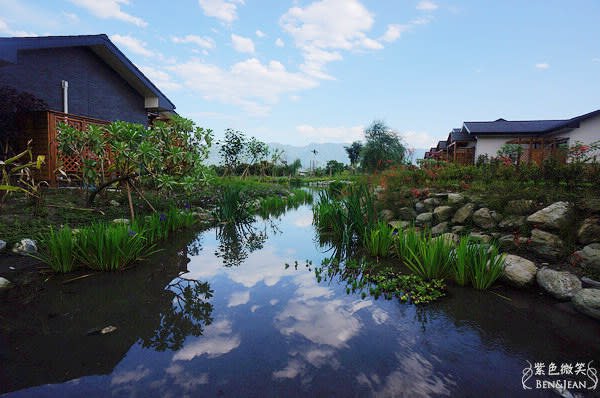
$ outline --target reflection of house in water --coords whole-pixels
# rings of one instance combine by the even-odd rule
[[[16,302],[10,302],[0,307],[0,317],[4,323],[0,332],[0,353],[2,364],[0,371],[0,393],[51,383],[58,383],[90,375],[110,374],[118,363],[124,358],[132,346],[138,342],[157,351],[180,349],[188,335],[200,336],[205,326],[211,323],[212,304],[208,301],[212,295],[209,284],[177,277],[187,270],[187,249],[181,250],[179,245],[171,245],[180,248],[167,251],[153,258],[152,265],[146,264],[122,273],[107,273],[99,274],[65,285],[55,280],[30,303],[26,305]],[[114,333],[106,335],[87,335],[90,330],[104,327],[112,324],[118,328]]]

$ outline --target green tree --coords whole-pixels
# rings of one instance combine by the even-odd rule
[[[247,140],[244,132],[235,130],[228,128],[225,132],[225,136],[220,148],[219,152],[222,156],[224,165],[226,168],[224,174],[225,176],[228,172],[233,173],[239,165],[247,143]]]
[[[382,121],[373,121],[369,127],[365,131],[366,142],[361,152],[361,161],[362,167],[371,172],[385,169],[391,165],[401,163],[405,160],[407,151],[400,138],[393,130]]]
[[[358,162],[360,159],[361,151],[363,147],[362,143],[358,141],[354,141],[350,146],[345,146],[344,148],[346,151],[348,155],[350,162],[351,166],[355,166]]]
[[[335,160],[329,160],[327,163],[325,168],[325,172],[331,176],[335,174],[338,174],[342,172],[345,168],[344,164]]]

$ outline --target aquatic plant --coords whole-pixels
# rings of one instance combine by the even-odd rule
[[[365,248],[370,255],[378,257],[386,257],[391,255],[391,249],[393,245],[395,233],[394,228],[385,222],[379,221],[376,228],[367,232],[364,238],[363,243]]]
[[[431,233],[421,234],[421,239],[417,240],[416,248],[407,247],[409,254],[404,260],[404,263],[411,271],[425,280],[442,279],[450,275],[452,263],[451,258],[452,245],[444,239],[432,238]]]
[[[74,254],[75,246],[75,239],[73,235],[73,231],[67,226],[57,230],[50,226],[49,231],[40,235],[39,242],[42,249],[38,255],[31,256],[49,265],[53,271],[64,273],[72,271],[75,260]]]
[[[189,228],[195,223],[195,219],[192,213],[187,210],[181,210],[174,206],[170,206],[168,210],[164,212],[157,212],[143,218],[138,218],[132,225],[132,230],[143,235],[149,242],[154,242],[167,239],[170,234],[184,228]]]
[[[217,199],[216,214],[217,218],[221,221],[226,222],[241,221],[249,219],[251,216],[249,209],[249,196],[244,194],[243,188],[236,185],[228,185],[222,189],[220,198]]]
[[[114,224],[96,223],[80,230],[75,241],[75,258],[84,265],[92,269],[102,271],[116,271],[134,262],[150,255],[156,252],[154,244],[150,244],[143,234],[135,231],[125,224]]]
[[[294,209],[303,204],[310,203],[313,201],[313,197],[311,193],[305,190],[299,189],[295,189],[285,194],[281,193],[273,195],[269,195],[259,200],[259,206],[255,210],[257,214],[264,218],[267,218],[271,216],[278,216],[290,209]]]
[[[501,276],[504,271],[504,255],[499,254],[498,248],[494,245],[487,245],[474,242],[468,237],[462,237],[452,256],[452,275],[454,280],[461,286],[471,283],[474,288],[481,290],[488,289]]]

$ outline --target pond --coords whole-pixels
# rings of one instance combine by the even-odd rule
[[[51,279],[43,291],[21,303],[2,304],[2,328],[0,332],[0,392],[12,397],[81,396],[318,396],[556,396],[550,389],[523,391],[522,379],[528,363],[590,363],[600,365],[599,324],[572,311],[567,303],[559,303],[535,292],[500,287],[485,293],[466,288],[450,288],[448,296],[433,304],[422,306],[347,293],[345,282],[334,279],[317,282],[312,264],[319,265],[327,255],[316,240],[310,206],[302,206],[277,218],[258,220],[248,226],[223,226],[192,236],[182,236],[151,261],[119,275],[100,274],[66,284]],[[98,331],[105,326],[116,326],[112,333],[102,334]]]

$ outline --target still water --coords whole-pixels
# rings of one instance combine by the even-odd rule
[[[352,396],[451,396],[468,397],[557,396],[549,390],[524,390],[522,384],[523,370],[530,363],[590,363],[600,366],[600,324],[573,312],[568,304],[556,302],[534,292],[524,292],[503,287],[485,293],[451,287],[448,296],[428,307],[346,293],[346,283],[335,278],[318,283],[308,260],[317,266],[328,255],[316,240],[310,207],[304,205],[277,218],[257,221],[248,226],[224,226],[192,236],[181,236],[152,261],[119,275],[100,274],[65,285],[51,279],[44,290],[22,302],[3,303],[0,336],[0,392],[12,397],[90,397],[103,396],[146,397],[221,396],[225,397]],[[118,328],[106,336],[96,332],[109,324]]]

